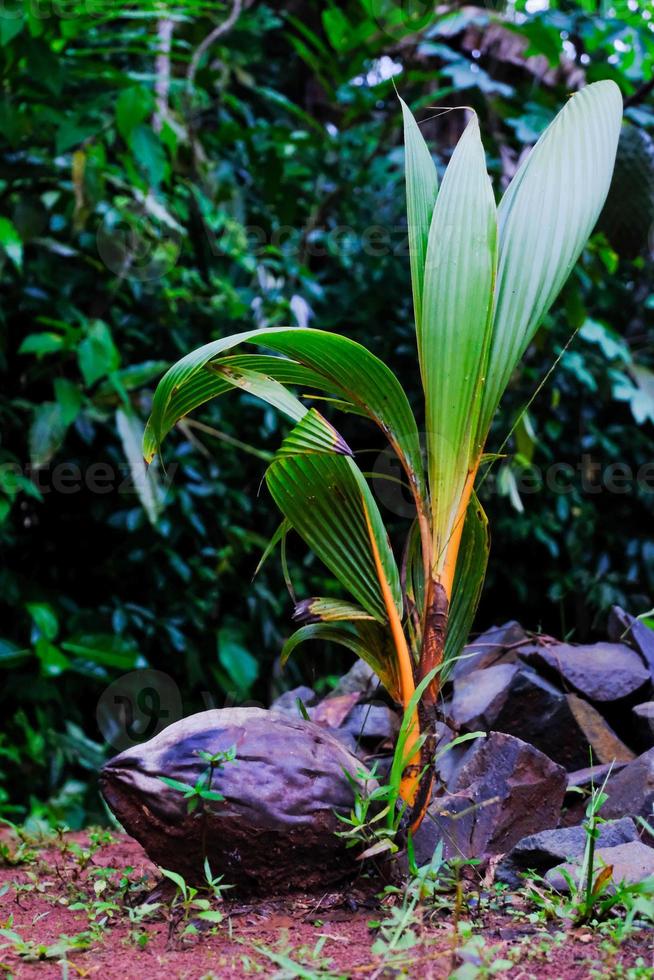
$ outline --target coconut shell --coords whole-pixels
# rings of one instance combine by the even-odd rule
[[[207,856],[214,876],[219,874],[241,894],[266,894],[322,888],[357,873],[356,849],[347,849],[335,832],[344,828],[334,812],[349,813],[355,796],[344,772],[356,775],[362,764],[334,737],[311,722],[286,717],[258,708],[232,708],[201,712],[169,726],[151,740],[122,752],[103,767],[99,781],[104,798],[124,828],[142,845],[153,862],[181,874],[191,883],[204,880],[203,863]],[[222,794],[224,801],[203,800],[191,814],[184,794],[161,781],[164,776],[192,786],[207,770],[207,763],[197,754],[202,750],[213,755],[235,747],[236,758],[214,771],[211,788]]]

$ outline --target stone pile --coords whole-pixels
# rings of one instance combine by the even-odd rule
[[[418,860],[426,862],[441,838],[448,857],[495,859],[497,879],[516,886],[520,875],[530,869],[550,876],[554,884],[564,881],[556,866],[581,858],[587,837],[582,825],[591,788],[603,785],[608,798],[601,811],[603,824],[597,853],[614,861],[614,877],[624,870],[625,880],[654,873],[654,632],[616,606],[610,614],[607,642],[581,646],[527,633],[514,621],[487,631],[470,644],[454,667],[445,695],[437,763],[438,779],[432,802],[415,842]],[[309,687],[285,693],[271,709],[294,717],[306,712],[313,722],[326,727],[370,768],[376,761],[380,778],[387,772],[399,718],[383,694],[373,672],[359,660],[331,695],[321,701]],[[477,739],[450,748],[457,734],[482,733]]]

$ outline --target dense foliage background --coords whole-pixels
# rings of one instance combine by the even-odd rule
[[[246,396],[220,400],[170,436],[164,464],[144,473],[138,447],[154,384],[170,360],[212,338],[256,325],[312,324],[362,339],[398,372],[414,402],[418,397],[405,231],[400,114],[393,84],[419,115],[441,170],[463,125],[463,113],[440,111],[463,103],[477,109],[497,191],[574,87],[609,76],[621,86],[632,123],[654,135],[654,8],[638,0],[490,3],[483,7],[360,0],[345,2],[124,3],[26,0],[0,12],[0,195],[0,254],[4,299],[1,317],[0,568],[0,811],[13,820],[31,813],[76,824],[100,813],[93,774],[108,749],[96,721],[96,705],[108,685],[137,667],[159,668],[177,682],[185,712],[253,697],[262,700],[300,679],[322,685],[345,664],[338,654],[307,650],[280,679],[275,662],[291,609],[279,563],[271,559],[252,582],[259,556],[279,520],[260,484],[267,454],[276,447],[285,424]],[[477,627],[515,617],[531,628],[582,638],[601,632],[609,605],[617,601],[636,614],[654,605],[654,543],[651,535],[654,492],[654,301],[651,242],[637,229],[625,246],[596,235],[511,386],[488,446],[507,454],[495,461],[481,488],[494,537],[490,569]],[[322,593],[324,572],[293,542],[289,550],[289,572],[300,594]],[[652,188],[645,180],[625,183],[615,192],[637,226]],[[389,481],[375,481],[389,522],[406,520],[405,505]],[[348,421],[345,435],[370,452],[370,470],[381,467],[374,435]],[[558,357],[557,366],[506,443],[516,419]]]

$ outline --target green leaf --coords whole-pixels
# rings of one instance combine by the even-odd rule
[[[621,125],[622,103],[619,88],[611,81],[600,81],[587,86],[573,96],[546,130],[529,156],[517,172],[503,197],[498,210],[499,234],[499,256],[492,342],[479,429],[480,439],[484,440],[498,404],[514,369],[569,275],[597,220],[609,189]]]
[[[453,588],[444,656],[442,677],[445,681],[456,659],[460,656],[471,629],[482,592],[486,571],[490,546],[487,516],[474,492],[466,513]]]
[[[140,169],[151,186],[157,188],[164,179],[167,169],[167,161],[166,154],[160,139],[150,126],[142,124],[137,126],[131,134],[129,142],[132,153]]]
[[[44,355],[61,351],[65,344],[65,340],[63,336],[53,332],[45,331],[40,333],[30,334],[24,339],[19,348],[18,354],[35,354],[39,359]]]
[[[305,411],[301,425],[296,425],[286,438],[276,454],[275,459],[306,453],[333,453],[352,456],[352,452],[342,437],[330,422],[321,415],[315,408]]]
[[[22,32],[24,25],[24,12],[17,7],[11,10],[7,9],[0,13],[0,46],[5,46],[11,42],[18,34]]]
[[[298,646],[309,640],[330,642],[346,647],[367,663],[377,675],[385,688],[396,701],[400,701],[401,697],[399,680],[395,655],[387,628],[373,622],[353,622],[347,626],[333,623],[312,624],[301,627],[286,641],[282,649],[280,660],[283,667]]]
[[[127,671],[145,667],[147,663],[137,647],[132,641],[113,634],[98,634],[84,633],[78,635],[74,635],[60,644],[62,650],[77,657],[119,670]]]
[[[223,627],[217,633],[217,650],[219,662],[227,673],[238,694],[245,697],[249,694],[259,675],[259,665],[257,659],[242,645],[240,633],[231,627]]]
[[[65,411],[59,402],[44,402],[35,408],[34,414],[29,432],[29,443],[31,463],[36,469],[45,466],[55,454],[62,444],[68,428]]]
[[[70,662],[66,656],[53,644],[48,639],[41,637],[35,642],[35,652],[40,662],[43,673],[47,676],[58,676],[70,667]]]
[[[54,388],[56,400],[60,407],[62,420],[63,424],[67,426],[73,423],[77,417],[81,408],[82,398],[82,393],[77,385],[65,378],[56,378],[54,381]]]
[[[59,628],[58,618],[55,611],[49,603],[34,602],[26,604],[26,608],[37,630],[39,635],[49,640],[54,640],[58,634]]]
[[[18,269],[22,268],[23,254],[23,247],[22,240],[18,231],[14,224],[8,219],[4,217],[0,217],[0,244],[9,258]]]
[[[150,421],[144,442],[144,456],[150,458],[177,420],[193,408],[204,402],[215,393],[216,379],[206,378],[206,368],[224,352],[243,343],[252,343],[267,347],[291,358],[310,371],[312,382],[322,379],[320,383],[324,390],[342,397],[358,406],[381,427],[400,458],[417,493],[424,494],[424,478],[417,426],[406,395],[398,380],[386,365],[361,345],[345,337],[325,331],[302,328],[282,328],[249,331],[212,342],[187,355],[170,368],[157,387]],[[289,370],[288,361],[285,366],[280,370]]]
[[[104,376],[116,370],[120,364],[120,355],[113,341],[109,326],[104,321],[96,320],[88,327],[86,336],[78,346],[78,362],[85,384],[89,387]]]
[[[31,651],[26,648],[20,648],[11,640],[0,638],[0,668],[8,669],[12,669],[24,660],[29,659],[31,655]]]
[[[353,459],[338,452],[316,451],[312,440],[309,451],[302,444],[302,432],[310,431],[310,439],[314,440],[313,425],[322,418],[313,408],[290,434],[265,475],[268,487],[277,505],[303,539],[368,613],[382,623],[389,619],[383,590],[388,589],[389,598],[401,617],[403,604],[398,570],[377,505],[365,480]],[[333,428],[322,419],[328,437],[332,438]]]
[[[219,378],[224,379],[230,387],[236,387],[242,390],[262,399],[296,422],[307,412],[307,408],[280,383],[271,377],[250,369],[233,365],[215,365],[213,369]]]
[[[490,337],[493,292],[496,264],[496,211],[476,115],[473,115],[455,149],[446,171],[436,203],[429,234],[424,281],[422,325],[423,378],[425,393],[429,477],[436,566],[444,560],[465,485],[481,451],[476,441],[478,417]]]
[[[135,128],[141,124],[153,111],[154,103],[152,92],[143,86],[133,86],[122,90],[116,102],[115,114],[117,128],[124,140],[128,142]]]
[[[400,99],[403,116],[404,128],[407,217],[412,287],[418,348],[421,369],[423,364],[422,343],[422,297],[424,282],[424,273],[430,227],[438,190],[438,180],[435,164],[417,124],[410,110],[404,101]]]
[[[118,408],[116,415],[116,426],[130,471],[134,487],[148,519],[153,526],[157,524],[163,505],[163,489],[157,479],[156,469],[151,466],[147,468],[141,452],[144,428],[143,424],[131,407],[127,408]]]

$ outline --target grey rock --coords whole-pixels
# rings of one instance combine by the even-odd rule
[[[493,627],[482,634],[473,642],[466,646],[461,656],[456,662],[452,671],[452,678],[458,678],[477,670],[494,665],[501,662],[513,662],[517,660],[516,645],[527,641],[527,635],[518,622],[510,621],[500,626]]]
[[[583,855],[587,840],[587,834],[583,825],[546,830],[523,838],[502,858],[495,870],[495,880],[516,888],[522,883],[522,875],[529,871],[533,871],[542,876],[549,870],[564,861],[568,861]],[[599,826],[598,847],[613,847],[621,844],[638,840],[638,832],[635,824],[629,817],[614,821],[609,821]]]
[[[616,701],[632,695],[650,683],[650,674],[638,653],[623,643],[598,643],[590,645],[575,645],[561,643],[546,645],[535,645],[520,654],[537,667],[548,670],[556,677],[560,677],[565,687],[571,687],[591,701],[600,702]]]
[[[602,808],[602,816],[606,818],[615,818],[624,816],[641,817],[654,826],[654,749],[650,749],[607,780],[604,791],[609,796]]]
[[[654,875],[654,849],[639,841],[632,841],[609,847],[599,847],[595,853],[597,871],[610,865],[613,869],[612,883],[636,884]],[[562,873],[566,871],[578,885],[583,863],[579,860],[572,863],[565,863],[548,871],[545,877],[550,886],[560,892],[565,893],[569,891],[569,886]],[[609,885],[608,891],[612,890],[613,885]]]
[[[300,686],[282,693],[278,698],[274,700],[270,706],[270,710],[287,716],[304,718],[297,704],[299,698],[306,708],[316,703],[317,696],[314,690],[306,686]]]
[[[330,696],[337,696],[359,692],[362,699],[366,698],[377,697],[383,692],[379,678],[369,665],[365,661],[358,659],[346,674],[342,676]]]
[[[414,839],[417,858],[422,863],[429,861],[439,840],[443,839],[446,856],[484,857],[505,852],[525,836],[556,825],[564,795],[566,783],[565,770],[532,746],[508,734],[493,731],[488,736],[454,749],[449,754],[450,776],[444,794],[433,798],[425,818]]]
[[[394,739],[400,727],[400,720],[398,714],[385,704],[356,704],[349,713],[341,728],[358,740],[364,739],[373,742],[385,741]]]
[[[635,651],[639,653],[649,670],[652,681],[654,682],[654,631],[618,606],[614,606],[611,610],[608,623],[608,633],[611,640],[623,642],[629,644]]]
[[[601,786],[606,776],[619,772],[628,762],[614,762],[606,764],[600,764],[572,772],[568,772],[567,781],[568,790],[579,789],[588,789],[594,787]]]
[[[654,701],[650,701],[635,706],[632,710],[634,722],[634,740],[644,752],[654,747]]]

